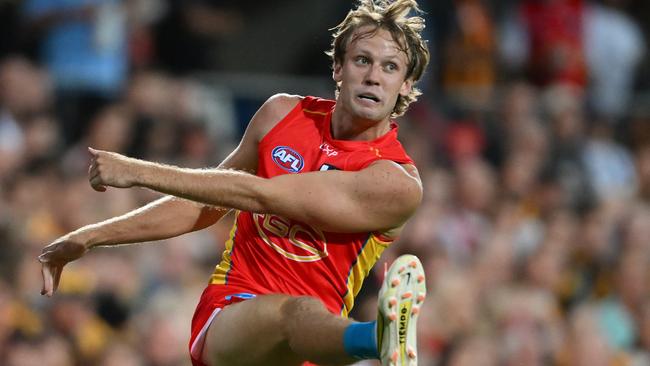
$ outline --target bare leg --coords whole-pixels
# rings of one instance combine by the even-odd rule
[[[307,360],[324,365],[341,365],[354,363],[356,360],[347,355],[343,346],[343,336],[346,328],[352,321],[329,313],[319,300],[309,297],[295,297],[284,295],[265,295],[226,307],[215,318],[209,328],[203,353],[203,359],[209,366],[288,365],[298,365]]]

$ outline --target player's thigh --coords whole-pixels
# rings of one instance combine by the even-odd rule
[[[283,324],[282,307],[291,297],[284,295],[266,295],[227,306],[216,316],[208,330],[203,353],[203,360],[208,362],[210,366],[287,365],[300,365],[301,361],[290,349],[283,330]]]

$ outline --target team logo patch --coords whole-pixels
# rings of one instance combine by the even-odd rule
[[[299,262],[313,262],[321,260],[328,256],[326,237],[322,231],[305,224],[300,223],[275,215],[254,213],[253,220],[258,231],[260,238],[268,245],[281,255],[291,260]]]
[[[303,169],[304,165],[304,160],[302,156],[297,152],[289,147],[285,146],[276,146],[272,151],[272,158],[275,163],[283,169],[291,173],[298,173]]]

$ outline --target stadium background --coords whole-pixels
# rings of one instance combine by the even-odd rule
[[[524,0],[520,1],[422,0],[433,62],[420,86],[426,93],[400,122],[402,140],[421,171],[426,199],[399,241],[381,258],[383,263],[406,251],[419,255],[426,267],[430,295],[421,315],[419,333],[421,365],[477,365],[650,366],[650,63],[647,51],[650,38],[650,3],[642,0]],[[59,292],[52,299],[39,296],[41,277],[37,256],[44,245],[74,228],[126,212],[158,196],[144,189],[92,191],[86,179],[89,146],[187,167],[214,166],[233,148],[252,113],[269,96],[277,92],[333,96],[329,59],[323,54],[331,40],[327,30],[338,23],[350,7],[350,1],[66,0],[0,0],[0,364],[9,366],[120,365],[188,365],[186,346],[193,307],[222,251],[230,219],[204,231],[154,244],[94,250],[82,260],[65,268]],[[359,320],[373,319],[376,292],[381,275],[381,263],[368,279],[353,314]]]

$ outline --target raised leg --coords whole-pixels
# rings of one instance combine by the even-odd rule
[[[322,365],[344,365],[356,361],[345,353],[343,342],[343,335],[347,326],[353,322],[330,313],[319,300],[309,297],[295,297],[284,295],[266,295],[228,306],[215,317],[208,331],[203,352],[203,361],[210,366],[287,365],[300,365],[306,360]]]

